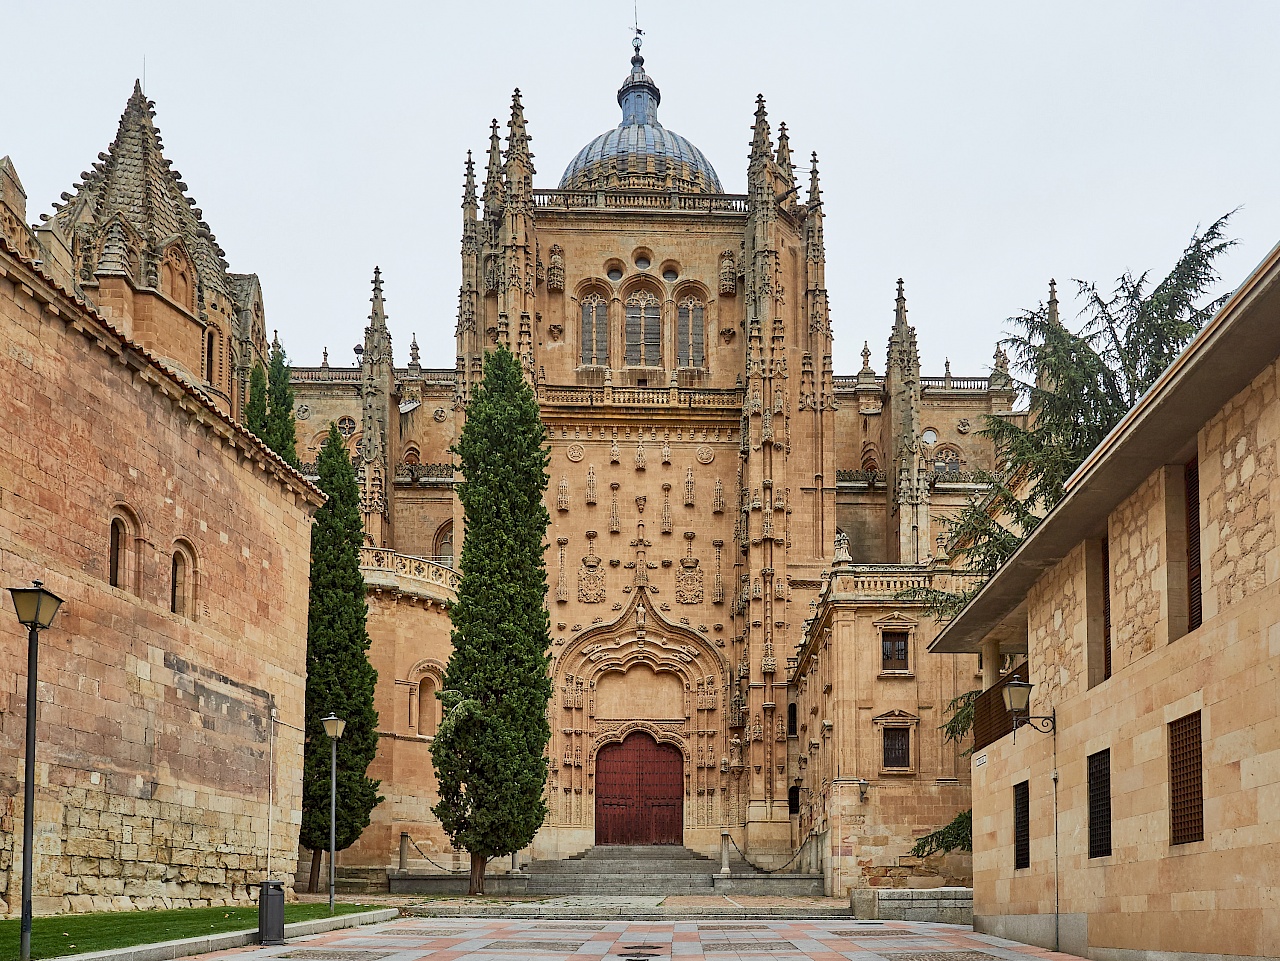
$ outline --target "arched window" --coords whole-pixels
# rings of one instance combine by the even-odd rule
[[[188,545],[181,542],[175,545],[171,560],[170,609],[172,613],[194,619],[196,614],[195,593],[195,575],[194,554]]]
[[[418,450],[415,448],[411,447],[404,453],[404,463],[407,465],[418,465],[420,462],[420,456]]]
[[[418,714],[417,733],[421,736],[434,736],[438,729],[438,712],[441,705],[435,696],[436,684],[433,675],[425,675],[418,684]]]
[[[677,315],[677,350],[678,366],[683,367],[701,368],[705,366],[704,345],[704,304],[694,297],[688,297],[680,302]]]
[[[581,300],[581,364],[604,366],[608,364],[608,323],[607,319],[608,305],[607,301],[597,293],[590,293]]]
[[[625,340],[626,344],[625,361],[627,366],[661,367],[661,335],[660,302],[650,291],[640,290],[629,297],[626,302]]]
[[[205,354],[205,381],[211,384],[215,382],[215,361],[216,339],[215,331],[211,328],[206,331]]]
[[[454,560],[453,521],[446,521],[438,530],[434,541],[433,553],[435,562],[452,569]]]
[[[939,472],[956,473],[961,470],[961,456],[959,450],[948,445],[939,447],[934,454],[935,470]]]
[[[114,517],[110,525],[109,564],[109,584],[113,587],[124,589],[126,586],[128,571],[128,548],[129,534],[127,525],[121,517]]]

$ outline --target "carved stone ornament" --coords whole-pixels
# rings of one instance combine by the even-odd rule
[[[304,421],[310,418],[311,414],[311,408],[305,404],[301,404],[297,406],[295,413],[295,418],[300,421]]]
[[[720,254],[719,275],[719,294],[724,295],[734,295],[737,290],[737,272],[734,251],[727,249]]]
[[[714,459],[714,450],[708,445],[702,445],[697,448],[696,455],[698,462],[704,465],[710,464]]]
[[[566,453],[568,460],[575,463],[581,461],[585,455],[585,450],[583,445],[575,443],[568,447]]]
[[[596,534],[590,530],[587,534],[588,542],[588,554],[582,558],[578,579],[578,598],[580,602],[591,604],[604,602],[606,598],[605,583],[605,573],[602,567],[602,559],[594,553],[594,541]]]
[[[681,569],[676,576],[676,601],[682,604],[701,604],[704,598],[704,573],[699,567],[699,559],[692,557],[692,544],[695,532],[686,532],[687,548],[686,556],[680,560]]]
[[[970,432],[971,428],[971,424],[969,418],[961,418],[957,423],[956,431],[962,434],[966,434]]]
[[[443,423],[447,417],[445,409],[442,407],[437,407],[433,413],[433,419],[437,422]]]

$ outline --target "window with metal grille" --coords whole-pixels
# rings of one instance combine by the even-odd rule
[[[699,300],[689,297],[680,302],[677,315],[677,344],[678,366],[683,367],[701,368],[705,366],[704,357],[704,306]]]
[[[581,302],[581,364],[585,366],[591,365],[604,366],[608,361],[607,339],[608,335],[607,312],[608,303],[598,294],[592,293],[585,296]]]
[[[1202,578],[1199,481],[1198,474],[1198,460],[1194,458],[1186,465],[1184,472],[1187,520],[1188,631],[1196,630],[1202,623]]]
[[[661,337],[660,302],[651,292],[641,290],[637,292],[626,300],[625,338],[626,350],[625,363],[630,366],[661,366]]]
[[[1014,785],[1014,839],[1015,869],[1030,868],[1029,822],[1029,782],[1024,781]]]
[[[1200,711],[1169,722],[1170,796],[1171,844],[1181,844],[1203,840],[1203,773]]]
[[[908,671],[908,649],[909,633],[905,631],[884,631],[882,635],[882,671]]]
[[[1109,554],[1109,542],[1107,538],[1102,538],[1101,545],[1103,628],[1103,679],[1112,677],[1112,636],[1111,613],[1111,590],[1110,586],[1111,568]]]
[[[1089,858],[1106,857],[1112,855],[1110,764],[1110,751],[1108,749],[1088,756],[1088,801],[1089,807],[1088,824]]]
[[[887,727],[883,729],[884,768],[910,768],[910,729],[902,727]]]

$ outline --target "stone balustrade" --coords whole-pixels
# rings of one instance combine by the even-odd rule
[[[435,600],[453,602],[456,598],[461,576],[457,571],[424,558],[399,554],[390,549],[364,547],[360,551],[360,565],[367,587],[389,588]]]

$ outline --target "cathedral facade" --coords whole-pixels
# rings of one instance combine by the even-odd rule
[[[842,377],[833,370],[821,189],[816,153],[806,176],[797,173],[785,124],[773,130],[758,98],[744,195],[726,194],[709,159],[658,121],[659,88],[645,70],[638,43],[618,98],[622,121],[581,148],[554,189],[536,189],[523,102],[515,92],[504,144],[496,120],[480,178],[469,155],[465,166],[456,366],[422,367],[415,338],[406,367],[394,363],[381,275],[375,271],[371,313],[357,367],[294,368],[300,456],[313,462],[331,421],[339,425],[360,471],[367,543],[364,554],[382,741],[372,770],[387,799],[342,865],[393,866],[404,842],[426,870],[458,863],[429,808],[436,800],[428,745],[438,723],[461,519],[450,453],[487,350],[504,344],[520,357],[550,436],[548,567],[554,684],[547,821],[524,858],[563,858],[602,843],[679,843],[704,853],[718,852],[723,833],[758,867],[825,872],[830,894],[866,885],[924,885],[964,880],[964,859],[917,861],[905,856],[914,839],[968,806],[968,767],[937,730],[950,699],[976,686],[977,659],[923,656],[937,628],[909,592],[948,577],[943,521],[979,489],[972,471],[995,466],[990,442],[977,435],[985,416],[1009,414],[1015,393],[1000,354],[989,377],[923,376],[900,280],[883,373],[864,346],[862,370]]]

